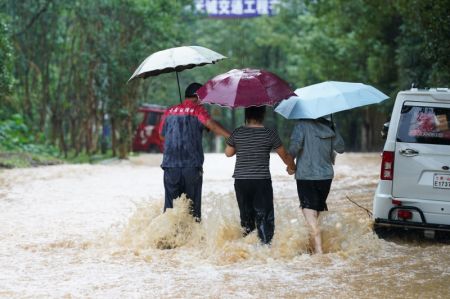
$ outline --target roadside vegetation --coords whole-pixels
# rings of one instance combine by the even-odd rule
[[[112,152],[108,151],[103,154],[89,155],[82,153],[77,155],[73,151],[68,156],[63,157],[57,147],[46,142],[44,133],[38,133],[34,132],[28,128],[20,114],[15,114],[9,119],[0,121],[0,168],[12,168],[31,167],[60,164],[65,163],[95,163],[103,160],[112,158]]]
[[[234,68],[248,67],[266,69],[279,75],[289,83],[294,89],[327,80],[360,82],[372,85],[393,98],[399,90],[409,89],[413,83],[419,87],[448,87],[450,80],[450,58],[448,51],[450,44],[450,20],[447,0],[424,1],[414,0],[331,0],[325,1],[281,0],[277,16],[246,19],[215,19],[196,13],[194,1],[140,0],[104,0],[100,1],[46,0],[26,1],[6,0],[0,2],[0,164],[5,165],[35,165],[56,163],[60,161],[95,161],[104,157],[126,158],[131,153],[131,141],[135,125],[133,121],[138,106],[143,103],[173,105],[179,101],[175,74],[168,74],[127,83],[134,70],[148,55],[162,49],[184,45],[201,45],[226,55],[227,59],[216,64],[180,72],[181,88],[193,81],[203,82],[216,75]],[[384,142],[380,137],[380,129],[389,116],[393,101],[389,100],[384,103],[337,114],[335,118],[346,142],[347,151],[379,151]],[[213,116],[231,130],[242,123],[242,112],[213,106],[207,106]],[[288,142],[293,123],[269,112],[266,125],[277,129],[284,142]],[[204,150],[212,150],[212,137]]]
[[[61,163],[62,161],[57,158],[58,154],[58,149],[51,145],[46,145],[42,138],[44,138],[44,134],[38,134],[35,139],[33,136],[33,132],[28,128],[20,114],[13,114],[10,118],[0,122],[0,168],[28,167],[31,166],[48,165]]]

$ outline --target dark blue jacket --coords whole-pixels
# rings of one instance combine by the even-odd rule
[[[198,104],[194,103],[190,100],[186,99],[183,103],[172,107],[167,110],[163,116],[162,123],[160,130],[160,134],[164,139],[164,153],[161,168],[180,167],[202,167],[204,160],[204,155],[202,145],[202,133],[206,124],[211,118],[205,108]]]

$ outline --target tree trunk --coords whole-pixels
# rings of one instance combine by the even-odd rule
[[[29,72],[29,67],[27,67],[27,68],[24,75],[24,84],[25,94],[24,101],[23,110],[27,120],[29,123],[33,123],[33,112],[32,114],[33,106],[30,97],[30,91]]]
[[[79,130],[77,125],[78,123],[77,119],[75,117],[71,117],[70,122],[70,132],[71,148],[75,150],[75,157],[79,155],[80,151],[80,145],[78,136],[79,134]]]
[[[117,153],[116,152],[117,145],[116,134],[116,121],[115,117],[111,117],[111,140],[112,156],[115,157],[116,157]]]
[[[362,121],[361,132],[361,151],[366,152],[368,151],[369,147],[370,137],[369,139],[370,133],[370,119],[369,115],[368,108],[365,108],[364,111],[364,116]]]

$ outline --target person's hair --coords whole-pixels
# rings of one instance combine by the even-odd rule
[[[245,121],[248,122],[251,120],[257,121],[257,122],[261,123],[263,122],[265,117],[266,107],[264,106],[260,106],[258,107],[251,107],[245,108]]]
[[[185,93],[185,98],[192,97],[196,96],[196,93],[198,89],[202,87],[203,86],[199,83],[196,82],[192,83],[186,88]]]

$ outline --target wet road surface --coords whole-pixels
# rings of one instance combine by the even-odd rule
[[[232,174],[235,161],[220,154],[207,154],[204,169],[203,202],[203,220],[201,224],[194,223],[187,213],[186,202],[180,199],[173,210],[161,216],[163,200],[162,171],[159,167],[161,155],[143,155],[127,161],[106,163],[101,165],[64,165],[25,169],[5,170],[0,172],[0,297],[11,298],[283,298],[448,298],[450,294],[450,245],[428,241],[381,240],[371,232],[372,222],[365,211],[349,201],[347,196],[365,208],[372,210],[372,200],[379,174],[379,154],[348,154],[338,157],[335,169],[336,174],[328,201],[329,211],[321,215],[325,255],[309,255],[308,231],[299,210],[294,179],[284,173],[284,166],[277,156],[270,157],[274,193],[276,226],[273,242],[270,247],[260,245],[254,233],[243,239],[240,234],[238,210],[234,195]]]

